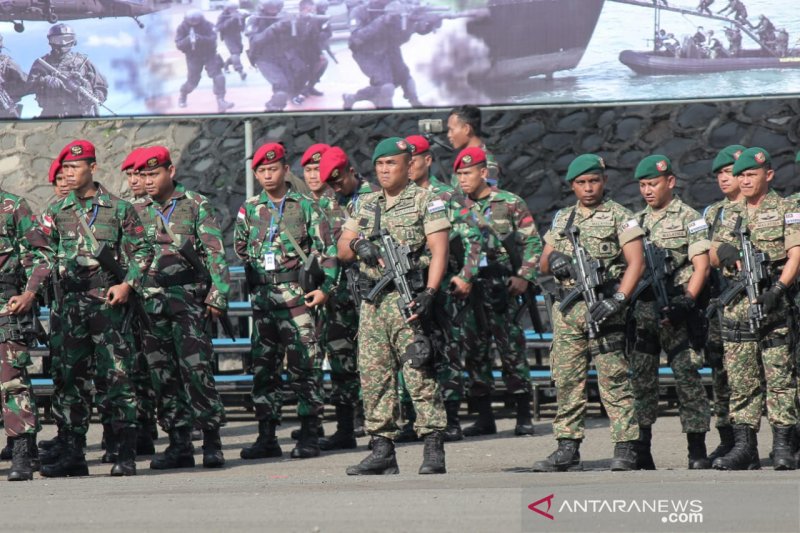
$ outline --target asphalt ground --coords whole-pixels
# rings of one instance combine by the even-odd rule
[[[514,418],[499,418],[496,436],[469,439],[446,445],[448,475],[421,476],[416,473],[422,458],[422,443],[398,444],[399,476],[347,477],[344,470],[367,455],[367,438],[359,439],[359,449],[327,453],[315,459],[295,460],[287,458],[293,445],[289,434],[298,424],[289,414],[278,435],[285,454],[283,459],[241,461],[238,450],[255,439],[257,425],[244,410],[231,411],[228,425],[221,431],[227,463],[224,469],[184,469],[161,473],[148,469],[149,458],[139,458],[137,477],[113,478],[108,475],[110,465],[100,464],[100,425],[93,424],[88,439],[89,478],[46,479],[36,474],[32,482],[12,483],[0,481],[0,501],[3,509],[0,531],[279,531],[320,532],[401,531],[417,532],[480,531],[799,531],[799,472],[776,472],[769,466],[770,432],[766,422],[759,436],[763,470],[746,472],[692,471],[686,470],[686,446],[677,415],[668,412],[654,427],[653,448],[658,471],[615,473],[607,471],[613,448],[609,440],[608,422],[594,407],[587,421],[587,436],[581,448],[585,471],[570,473],[533,473],[529,467],[555,449],[549,418],[536,423],[536,437],[514,437]],[[574,524],[559,506],[559,498],[679,498],[691,494],[706,500],[703,524],[671,528],[644,512],[626,529],[620,520],[632,517],[586,513]],[[526,507],[531,503],[554,493],[553,521]],[[46,424],[39,438],[51,438],[55,427]],[[709,450],[719,442],[715,431],[709,434]],[[324,425],[328,435],[336,429],[330,418]],[[163,434],[156,445],[160,452],[167,444]],[[9,463],[0,463],[0,476],[6,476]],[[722,499],[722,507],[711,501],[715,495]]]

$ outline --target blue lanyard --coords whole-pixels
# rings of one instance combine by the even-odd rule
[[[357,190],[353,195],[352,197],[353,209],[353,214],[354,216],[357,212],[360,199],[360,196]]]
[[[272,243],[283,215],[285,205],[286,197],[285,195],[281,201],[279,209],[279,215],[277,223],[274,219],[274,214],[271,213],[269,233],[268,238],[268,242]],[[275,206],[273,202],[268,199],[269,205],[272,210],[274,210]]]
[[[168,225],[171,217],[175,209],[176,205],[176,200],[177,199],[173,198],[169,209],[165,216],[160,209],[156,209],[156,211],[161,218],[165,225]]]
[[[98,214],[99,206],[98,204],[94,204],[91,217],[88,223],[88,227],[92,227],[96,220]]]

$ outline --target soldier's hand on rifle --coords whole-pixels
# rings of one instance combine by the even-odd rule
[[[108,304],[112,306],[121,305],[127,303],[131,291],[131,287],[128,283],[124,282],[113,286],[108,289],[106,300]]]
[[[223,311],[215,306],[207,305],[206,312],[204,316],[209,317],[213,320],[217,320],[223,315]]]
[[[450,285],[452,294],[461,299],[467,298],[472,288],[472,284],[463,280],[461,277],[456,276],[451,279]]]
[[[30,291],[26,291],[20,295],[12,296],[9,301],[8,306],[9,309],[12,314],[21,315],[27,313],[31,309],[36,297],[34,293]]]
[[[411,322],[419,318],[426,317],[429,313],[432,307],[436,293],[436,289],[428,287],[408,304],[408,307],[415,313],[406,322]]]
[[[782,282],[778,281],[767,291],[757,297],[756,303],[761,304],[765,314],[768,314],[777,309],[780,305],[781,299],[787,288]]]
[[[518,296],[524,293],[527,289],[529,282],[526,280],[517,276],[511,276],[507,283],[509,295],[510,294],[513,296]]]
[[[572,263],[572,259],[567,255],[557,251],[554,251],[549,255],[548,260],[549,268],[551,272],[557,279],[561,281],[576,277]]]
[[[325,304],[330,296],[319,289],[317,289],[307,293],[305,296],[305,305],[310,308]]]
[[[722,243],[717,249],[717,256],[721,267],[731,269],[737,266],[740,256],[739,250],[733,245],[726,243]]]
[[[590,307],[589,311],[593,320],[598,323],[604,322],[605,320],[622,311],[626,302],[615,298],[608,298],[596,302]]]
[[[364,238],[354,239],[350,242],[350,249],[366,264],[371,267],[375,267],[379,264],[380,252],[378,248],[375,244]]]
[[[43,84],[48,88],[54,90],[59,90],[64,89],[65,85],[58,77],[54,76],[48,76],[43,76],[42,80]]]
[[[695,300],[688,294],[676,295],[670,300],[670,304],[667,313],[667,318],[674,327],[686,321],[689,313],[695,306]]]

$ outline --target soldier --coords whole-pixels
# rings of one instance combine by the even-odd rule
[[[728,28],[724,28],[725,35],[729,42],[728,51],[728,55],[731,57],[737,57],[740,55],[742,46],[742,36],[741,31],[738,26],[732,29]]]
[[[553,377],[557,388],[558,406],[553,425],[553,432],[559,448],[546,459],[534,464],[534,471],[556,471],[581,470],[579,447],[584,435],[585,395],[589,358],[593,357],[598,376],[601,399],[610,419],[611,439],[615,444],[611,470],[633,470],[636,466],[635,443],[639,436],[628,364],[624,354],[624,310],[643,273],[645,265],[642,242],[643,231],[631,212],[603,195],[607,178],[603,159],[593,154],[584,154],[574,159],[568,168],[566,178],[578,200],[575,206],[557,211],[550,230],[544,235],[545,245],[541,262],[541,272],[553,274],[560,286],[553,298],[560,302],[571,290],[575,290],[573,257],[576,252],[568,236],[569,231],[578,230],[578,241],[591,260],[601,261],[605,273],[597,290],[598,300],[589,307],[580,297],[564,310],[558,305],[553,305],[553,342],[550,354]]]
[[[761,43],[769,48],[774,48],[776,37],[776,29],[774,25],[765,15],[761,14],[759,17],[759,23],[752,29],[757,33]]]
[[[415,321],[429,316],[435,296],[444,276],[447,264],[449,222],[446,217],[446,206],[429,192],[418,187],[408,178],[411,155],[408,144],[404,139],[395,137],[382,140],[375,148],[372,160],[382,191],[361,196],[354,216],[348,218],[338,244],[339,259],[346,262],[358,260],[360,268],[359,288],[362,298],[370,296],[371,301],[362,300],[358,333],[359,365],[368,432],[372,435],[372,453],[359,463],[346,469],[347,475],[382,475],[399,473],[393,441],[398,431],[397,375],[402,371],[417,414],[415,429],[425,443],[420,474],[438,474],[446,472],[443,433],[446,417],[439,388],[434,373],[430,342]],[[377,295],[370,294],[378,280],[386,274],[379,265],[384,261],[376,236],[382,236],[384,254],[392,253],[386,247],[386,240],[408,247],[411,269],[406,278],[413,297],[410,303],[404,303],[397,288],[385,288]],[[430,261],[423,252],[426,246],[430,253]],[[428,265],[427,281],[422,269]]]
[[[20,118],[21,106],[18,101],[25,95],[29,93],[27,80],[28,76],[14,60],[10,56],[0,53],[0,118]],[[3,38],[0,34],[0,50],[4,49],[3,42]]]
[[[654,272],[648,264],[648,274],[652,284],[640,294],[632,309],[635,323],[635,340],[629,355],[640,435],[637,451],[637,468],[649,470],[655,469],[651,451],[652,427],[658,416],[659,387],[658,382],[660,355],[664,351],[675,378],[682,429],[687,436],[689,469],[710,469],[711,463],[706,456],[705,435],[709,429],[710,412],[708,402],[699,372],[703,362],[702,357],[693,347],[699,343],[697,337],[705,333],[697,324],[705,320],[702,302],[709,269],[708,251],[710,247],[707,231],[708,225],[700,214],[672,194],[676,183],[669,158],[661,155],[650,155],[636,166],[635,175],[647,207],[636,215],[652,246],[667,253],[662,265],[653,268],[670,269],[669,278],[659,282],[657,278],[660,272]],[[662,308],[657,296],[662,287],[668,297],[667,306]],[[661,253],[654,249],[653,257]]]
[[[54,192],[57,199],[63,199],[70,193],[61,167],[61,163],[59,159],[55,159],[51,164],[48,175],[48,181],[54,188]]]
[[[302,103],[304,97],[313,96],[323,96],[323,92],[315,87],[327,69],[329,63],[323,52],[327,50],[333,59],[329,46],[329,41],[332,37],[333,31],[328,18],[324,16],[328,8],[328,0],[322,0],[315,3],[313,0],[301,0],[299,4],[300,18],[306,28],[306,37],[302,43],[301,48],[306,66],[306,80],[296,103]]]
[[[151,377],[151,382],[154,387],[160,425],[169,435],[169,444],[163,455],[155,458],[149,468],[158,470],[191,467],[195,465],[190,435],[194,424],[203,430],[203,467],[216,468],[225,465],[218,428],[225,423],[224,409],[214,384],[212,344],[208,332],[208,322],[217,319],[226,312],[230,285],[221,232],[208,199],[173,180],[176,172],[167,147],[154,146],[140,151],[133,167],[143,181],[147,195],[136,200],[147,235],[154,242],[155,254],[144,285],[145,305],[151,324],[143,333],[142,348]],[[196,264],[205,268],[206,272],[197,271]]]
[[[724,308],[722,326],[725,360],[731,391],[730,405],[735,444],[731,451],[713,462],[713,468],[727,470],[760,469],[756,438],[764,403],[758,362],[762,361],[766,380],[766,410],[773,432],[773,464],[775,470],[794,470],[797,466],[792,447],[797,414],[795,402],[797,393],[793,379],[795,365],[791,354],[790,333],[787,321],[789,313],[788,289],[795,281],[800,265],[800,215],[795,204],[779,197],[768,185],[774,176],[769,153],[762,148],[754,147],[743,151],[732,168],[744,201],[727,205],[722,215],[719,229],[715,232],[711,255],[712,264],[721,268],[741,272],[747,264],[742,256],[742,241],[749,241],[754,251],[754,270],[766,269],[766,279],[759,281],[755,272],[757,298],[752,302],[753,294],[743,292]]]
[[[460,151],[468,147],[479,147],[486,155],[488,174],[489,185],[498,185],[501,175],[500,168],[493,154],[487,148],[482,139],[482,121],[481,112],[478,107],[470,105],[464,105],[452,109],[447,119],[447,137],[452,147],[456,150]],[[458,191],[459,182],[455,172],[451,178],[451,186]]]
[[[704,351],[707,363],[712,368],[712,386],[714,398],[713,411],[716,418],[715,425],[720,437],[720,445],[707,456],[712,463],[718,457],[725,456],[734,446],[734,437],[730,419],[730,390],[727,371],[723,363],[724,357],[723,342],[721,336],[719,310],[716,303],[723,290],[731,280],[724,270],[712,266],[709,278],[710,296],[713,300],[716,311],[710,318],[708,340]],[[712,163],[712,173],[716,176],[718,185],[725,198],[707,207],[703,214],[709,228],[708,237],[711,242],[719,228],[725,208],[731,204],[743,200],[737,180],[733,175],[733,166],[739,156],[746,148],[740,145],[729,145],[719,152]]]
[[[226,4],[216,23],[215,28],[230,54],[223,64],[226,73],[231,65],[236,72],[238,72],[242,81],[246,80],[247,76],[240,58],[243,51],[242,33],[245,27],[245,20],[246,16],[240,12],[238,2],[232,1]]]
[[[697,12],[701,14],[706,14],[710,16],[714,14],[712,12],[710,9],[710,5],[712,5],[715,0],[701,0],[697,8]]]
[[[491,396],[494,386],[491,344],[493,339],[500,355],[503,377],[507,393],[513,395],[516,405],[516,417],[515,436],[532,435],[534,431],[530,413],[531,395],[530,370],[526,356],[524,331],[515,320],[520,303],[518,299],[536,279],[541,243],[534,220],[523,199],[513,193],[489,186],[487,182],[488,168],[485,152],[477,147],[469,147],[460,152],[453,167],[466,198],[466,206],[476,217],[483,235],[484,247],[479,272],[475,281],[482,293],[480,300],[473,303],[465,321],[465,339],[466,367],[470,381],[470,396],[477,405],[478,418],[474,424],[464,429],[464,435],[469,437],[496,433],[496,425],[491,406]],[[518,252],[523,262],[517,271],[512,268],[510,255]],[[482,314],[486,319],[486,329],[480,326]],[[508,250],[512,245],[516,250]]]
[[[226,88],[225,78],[222,71],[223,61],[217,51],[217,34],[212,25],[199,10],[192,10],[187,12],[183,20],[176,30],[175,44],[178,50],[185,54],[187,69],[187,81],[181,86],[178,106],[184,109],[187,105],[187,96],[198,86],[204,67],[208,76],[213,82],[213,92],[216,98],[219,114],[232,108],[234,104],[225,100]]]
[[[50,26],[47,36],[51,51],[33,63],[28,78],[29,87],[35,93],[37,101],[42,109],[40,117],[59,118],[70,117],[87,117],[98,116],[98,107],[107,99],[108,87],[106,80],[86,55],[70,51],[77,43],[76,35],[71,27],[63,23]]]
[[[329,211],[335,204],[334,194],[331,188],[320,179],[320,164],[322,156],[331,146],[323,143],[318,143],[310,146],[304,153],[301,159],[301,166],[303,169],[303,178],[310,191],[312,197],[326,214],[330,214]]]
[[[241,458],[248,459],[282,456],[282,451],[275,436],[276,427],[281,422],[282,394],[281,368],[285,355],[291,388],[298,398],[297,411],[301,421],[301,431],[297,444],[290,454],[294,459],[319,456],[318,429],[323,408],[314,307],[325,304],[338,277],[338,264],[335,257],[331,231],[327,221],[309,198],[292,190],[284,180],[289,170],[283,146],[278,143],[266,143],[256,151],[251,165],[264,191],[247,200],[237,215],[234,238],[236,255],[243,260],[254,309],[254,322],[251,343],[252,347],[253,398],[259,430],[258,438],[253,445],[242,449]],[[319,259],[319,271],[316,276],[306,276],[305,267],[315,256]]]
[[[61,166],[72,191],[66,198],[48,207],[42,217],[42,230],[49,235],[55,255],[60,288],[63,293],[61,312],[63,341],[62,352],[64,375],[63,405],[66,413],[64,450],[56,464],[42,466],[41,472],[44,477],[56,477],[89,475],[84,453],[85,439],[90,417],[89,394],[93,378],[98,390],[107,391],[108,411],[106,415],[119,442],[119,453],[110,474],[115,476],[134,475],[137,431],[136,398],[130,378],[133,364],[131,350],[125,330],[126,315],[125,304],[136,297],[135,291],[141,290],[142,278],[152,259],[152,247],[145,237],[143,226],[131,204],[114,196],[93,179],[97,168],[94,146],[86,140],[75,140],[62,151]],[[111,250],[114,258],[128,270],[123,280],[117,279],[102,268],[96,258],[102,247]]]

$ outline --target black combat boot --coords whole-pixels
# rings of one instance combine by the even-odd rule
[[[66,430],[62,430],[54,439],[45,442],[53,442],[48,448],[41,448],[41,452],[39,455],[39,461],[41,465],[55,464],[59,459],[65,450],[66,434],[67,434]]]
[[[111,424],[103,424],[103,440],[105,443],[105,452],[101,458],[101,462],[104,463],[113,464],[117,462],[118,446],[119,446],[118,437]]]
[[[708,459],[713,463],[718,457],[722,457],[728,454],[732,449],[734,445],[734,435],[732,426],[728,425],[717,428],[720,438],[720,443],[715,450],[714,450],[708,455]]]
[[[628,471],[636,469],[637,464],[636,441],[625,441],[623,442],[616,442],[614,450],[614,455],[609,466],[611,471]]]
[[[299,440],[301,433],[301,428],[297,428],[291,431],[290,436],[292,440]],[[324,431],[323,425],[319,423],[317,433],[318,437],[321,438],[325,436]]]
[[[35,434],[24,434],[13,439],[12,456],[12,461],[11,468],[7,477],[8,481],[19,481],[32,480],[33,476],[33,468],[31,462],[31,452],[35,444]]]
[[[533,471],[538,472],[552,472],[581,471],[583,470],[581,462],[579,449],[581,441],[574,439],[558,439],[558,448],[544,460],[538,461],[533,465]]]
[[[347,467],[346,472],[347,475],[380,475],[399,474],[399,470],[396,459],[394,444],[390,439],[380,436],[372,436],[372,452],[363,460],[357,465]]]
[[[136,475],[136,466],[137,434],[140,432],[135,428],[125,428],[117,433],[118,447],[117,460],[110,472],[110,476],[132,476]],[[141,432],[149,433],[149,429]]]
[[[443,433],[445,443],[463,440],[464,437],[460,423],[459,411],[460,409],[460,400],[450,400],[444,402],[447,419],[446,427]]]
[[[424,439],[423,461],[418,472],[420,474],[442,474],[446,473],[444,442],[444,436],[442,431],[435,431],[426,435]]]
[[[155,455],[155,450],[154,439],[153,439],[151,426],[149,423],[145,423],[141,425],[137,434],[136,451],[136,455],[142,456]]]
[[[531,413],[531,404],[532,398],[531,393],[516,394],[515,397],[517,406],[516,420],[516,424],[514,432],[515,436],[530,436],[534,435],[534,428]]]
[[[225,461],[222,448],[221,438],[219,432],[219,428],[207,429],[203,431],[204,436],[203,443],[203,468],[219,468],[225,465]]]
[[[744,425],[733,425],[734,445],[730,452],[724,456],[716,458],[712,463],[713,469],[724,470],[749,470],[760,469],[760,462],[757,447],[757,436],[754,428]]]
[[[254,444],[250,446],[242,448],[239,455],[243,459],[254,459],[280,457],[282,456],[282,451],[275,435],[277,425],[277,421],[264,419],[258,422],[258,436]]]
[[[491,400],[490,396],[486,396],[475,399],[478,411],[478,417],[473,425],[465,427],[462,434],[466,437],[470,437],[496,434],[497,430],[491,404]]]
[[[65,431],[62,427],[58,427],[56,436],[51,439],[44,440],[38,442],[38,448],[43,451],[48,450],[55,446],[60,446],[63,442],[63,436]]]
[[[297,442],[295,447],[291,452],[291,458],[310,458],[320,456],[320,450],[318,432],[318,428],[320,424],[319,418],[315,416],[305,416],[301,418],[301,435]]]
[[[406,420],[405,424],[401,427],[397,437],[394,441],[395,443],[416,442],[418,437],[414,428],[414,424],[416,420],[416,414],[412,402],[402,402],[400,407],[403,420]]]
[[[792,447],[793,434],[795,429],[794,426],[772,426],[773,436],[773,466],[774,470],[797,470],[797,462],[794,457]]]
[[[357,447],[357,443],[354,434],[354,410],[353,406],[344,404],[336,404],[335,408],[337,423],[337,431],[329,438],[323,438],[319,439],[319,448],[324,451],[340,449],[352,449]]]
[[[0,450],[0,460],[4,461],[8,461],[12,459],[14,443],[14,438],[7,436],[6,446]]]
[[[69,431],[65,436],[63,451],[60,457],[56,463],[42,466],[40,473],[43,477],[61,477],[84,476],[89,475],[88,466],[85,459],[83,444],[84,446],[85,440],[83,437]]]
[[[652,431],[651,427],[640,426],[640,436],[638,440],[634,441],[636,456],[636,470],[656,470],[651,451]]]
[[[354,436],[357,438],[361,438],[366,436],[365,423],[365,414],[363,404],[360,400],[356,407],[354,417]]]
[[[158,456],[151,461],[150,465],[150,469],[173,469],[195,467],[195,462],[193,452],[193,447],[191,441],[191,428],[187,426],[176,428],[169,430],[169,444],[162,455]]]
[[[688,469],[710,469],[712,461],[706,456],[707,448],[706,450],[705,440],[706,432],[700,432],[698,433],[687,433],[688,453]]]
[[[41,464],[39,458],[39,449],[37,445],[37,434],[33,434],[33,435],[28,444],[28,449],[31,459],[31,466],[33,471],[36,472],[40,470]]]

